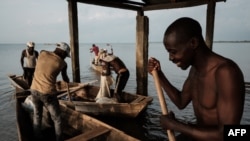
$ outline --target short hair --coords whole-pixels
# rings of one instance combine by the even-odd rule
[[[176,33],[177,38],[178,42],[187,42],[190,38],[195,37],[196,37],[200,40],[202,40],[203,39],[202,34],[202,29],[199,23],[195,20],[191,18],[187,17],[182,17],[184,18],[180,18],[173,22],[166,30],[164,36],[164,40],[165,42],[165,37],[174,32]]]

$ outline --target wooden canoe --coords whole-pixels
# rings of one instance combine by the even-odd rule
[[[136,118],[145,108],[146,110],[147,105],[151,103],[153,99],[150,97],[136,94],[126,93],[128,92],[123,92],[123,98],[125,102],[121,103],[96,103],[94,100],[99,90],[99,86],[87,85],[76,91],[71,93],[71,94],[73,101],[70,101],[66,99],[59,99],[60,103],[64,104],[71,108],[72,108],[77,111],[91,115],[113,116]],[[114,89],[111,89],[111,93],[113,93]],[[63,94],[61,95],[67,95],[65,94],[67,93]]]
[[[123,103],[96,103],[94,100],[99,90],[99,87],[93,85],[81,83],[71,83],[69,84],[71,96],[72,96],[73,101],[70,101],[64,98],[67,96],[67,91],[66,86],[64,83],[60,82],[57,87],[58,91],[62,91],[60,95],[58,95],[59,101],[60,103],[65,105],[77,111],[90,115],[114,116],[118,116],[134,118],[138,116],[140,113],[146,109],[148,105],[152,102],[153,98],[148,96],[145,96],[137,94],[133,94],[126,92],[123,93],[123,98],[125,102]],[[20,76],[16,76],[14,77],[9,77],[13,82],[11,83],[16,83],[16,87],[27,88],[27,83]],[[114,89],[111,89],[111,93],[113,93]]]
[[[123,132],[103,122],[89,116],[85,114],[78,112],[66,107],[60,104],[62,113],[62,118],[64,125],[63,131],[66,141],[85,141],[89,140],[102,141],[139,141],[139,140],[126,134]],[[22,104],[28,95],[30,94],[29,91],[24,91],[23,86],[19,85],[10,77],[11,82],[12,86],[14,86],[16,90],[15,96],[16,102],[16,115],[17,123],[18,137],[19,141],[34,141],[32,130],[32,114],[25,109]],[[46,141],[54,141],[55,137],[52,124],[51,125],[52,121],[48,115],[49,115],[44,107],[43,121],[44,125],[48,125],[43,127],[43,132]]]

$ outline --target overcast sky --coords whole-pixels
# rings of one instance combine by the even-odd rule
[[[37,43],[52,43],[62,41],[69,42],[69,30],[67,0],[1,0],[0,11],[0,43],[25,43],[28,41],[33,41]],[[79,42],[84,43],[122,43],[126,42],[133,43],[135,42],[136,29],[136,12],[134,11],[83,4],[78,2],[78,15],[79,37]],[[215,25],[214,40],[250,40],[250,0],[228,0],[225,2],[219,2],[216,6]],[[205,32],[206,12],[207,8],[206,6],[199,6],[197,7],[151,11],[145,12],[144,14],[149,17],[149,41],[162,41],[163,34],[168,25],[178,18],[183,17],[190,17],[199,21],[203,28],[203,36]]]

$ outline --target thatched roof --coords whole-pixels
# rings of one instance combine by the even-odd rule
[[[75,1],[83,3],[96,5],[109,7],[125,9],[129,10],[142,11],[156,10],[167,9],[178,8],[189,7],[207,4],[211,1],[219,2],[223,1],[227,1],[225,0],[73,0]],[[70,1],[72,0],[67,0]]]

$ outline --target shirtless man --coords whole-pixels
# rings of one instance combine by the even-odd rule
[[[184,70],[191,66],[190,71],[181,91],[172,85],[163,73],[161,69],[160,62],[154,58],[150,58],[148,64],[148,70],[150,74],[154,68],[158,73],[161,85],[164,90],[174,104],[180,109],[184,109],[188,104],[192,102],[195,115],[197,120],[195,125],[187,124],[174,119],[173,112],[166,116],[161,116],[160,121],[161,121],[161,125],[164,129],[168,129],[182,133],[193,140],[204,141],[223,141],[223,133],[224,125],[231,124],[240,124],[243,112],[245,96],[245,88],[243,75],[237,64],[231,60],[221,56],[210,50],[205,43],[203,38],[200,24],[196,21],[190,18],[180,18],[170,25],[165,32],[164,38],[163,42],[166,50],[169,54],[169,60],[176,64],[179,67]]]
[[[117,75],[115,85],[115,89],[113,97],[115,97],[118,101],[119,102],[123,102],[122,96],[122,92],[126,85],[130,75],[129,71],[126,67],[124,63],[119,57],[112,55],[107,55],[106,57],[101,60],[108,63],[105,64],[109,64],[112,70],[114,70]]]
[[[27,42],[27,48],[22,51],[20,62],[21,62],[21,65],[23,69],[23,76],[29,86],[31,85],[35,69],[37,59],[39,54],[38,51],[34,50],[35,46],[35,43],[33,42]]]

